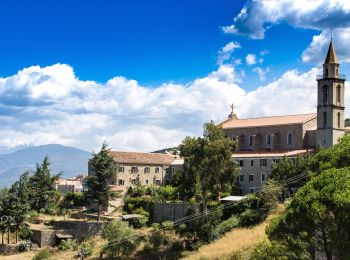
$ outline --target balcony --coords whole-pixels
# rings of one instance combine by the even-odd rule
[[[346,80],[346,76],[343,74],[339,74],[338,77],[330,77],[324,76],[322,73],[321,75],[317,75],[316,78],[317,80],[330,79],[337,79]]]

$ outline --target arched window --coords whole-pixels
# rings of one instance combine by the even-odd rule
[[[342,128],[341,127],[340,121],[341,123],[340,119],[341,121],[341,115],[339,111],[337,114],[337,118],[338,128]]]
[[[323,104],[327,104],[328,102],[328,87],[329,86],[325,85],[323,87]]]
[[[290,145],[292,144],[292,134],[290,133],[288,133],[287,138],[287,144]]]
[[[271,145],[271,136],[269,133],[266,137],[266,143],[267,145]]]
[[[336,99],[339,104],[341,101],[341,87],[339,84],[337,87],[336,94],[337,92],[336,97]]]
[[[323,126],[326,127],[327,125],[327,112],[323,112]]]

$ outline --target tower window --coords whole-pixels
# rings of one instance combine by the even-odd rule
[[[337,94],[336,99],[339,104],[341,101],[341,86],[339,85],[338,84],[336,92]]]
[[[326,74],[325,72],[326,75],[324,76],[328,77],[328,69],[326,69]]]
[[[341,120],[340,122],[340,119],[341,115],[339,111],[337,114],[337,118],[338,128],[342,127],[340,125]]]
[[[323,112],[323,126],[326,127],[327,123],[327,112]]]
[[[252,146],[253,144],[253,136],[250,136],[249,139],[249,146]]]
[[[326,85],[324,86],[323,87],[323,104],[327,104],[328,102],[328,86]]]
[[[266,137],[266,143],[267,145],[271,145],[271,136],[269,133]]]
[[[287,144],[290,145],[292,144],[292,134],[290,133],[288,133],[287,138]]]

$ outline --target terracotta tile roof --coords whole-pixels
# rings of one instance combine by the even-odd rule
[[[221,123],[222,128],[225,129],[235,128],[256,127],[267,126],[280,125],[301,124],[309,121],[316,118],[318,114],[312,113],[311,114],[307,114],[289,115],[284,116],[262,117],[258,118],[238,119],[233,119],[227,120]]]
[[[175,160],[174,156],[168,154],[154,153],[148,153],[132,152],[110,151],[110,153],[113,157],[116,162],[119,163],[131,164],[162,165],[169,165]]]
[[[232,154],[232,158],[250,158],[255,157],[259,158],[259,157],[263,158],[270,157],[275,157],[294,156],[301,155],[309,153],[314,153],[316,149],[301,149],[299,150],[291,150],[267,151],[239,151],[235,152]]]

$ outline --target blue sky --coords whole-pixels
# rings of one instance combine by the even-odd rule
[[[203,123],[213,120],[219,122],[227,118],[232,102],[236,107],[236,113],[240,118],[316,112],[316,78],[326,54],[330,39],[330,28],[333,28],[334,42],[341,65],[340,71],[346,75],[350,68],[350,0],[179,0],[175,1],[137,0],[119,1],[113,0],[33,0],[29,1],[3,0],[0,4],[0,137],[0,150],[20,146],[56,143],[81,148],[89,151],[97,149],[105,139],[113,149],[122,150],[150,151],[178,145],[185,136],[201,135]],[[350,108],[350,92],[346,91],[346,106]],[[350,117],[350,110],[346,108],[346,116]]]
[[[299,67],[305,69],[311,67],[301,63],[300,56],[316,31],[296,28],[284,23],[274,27],[268,32],[265,39],[255,40],[242,36],[224,34],[221,27],[232,23],[233,19],[240,11],[246,2],[241,0],[215,0],[192,1],[185,0],[171,1],[151,0],[147,1],[139,0],[122,1],[104,0],[100,1],[92,0],[55,0],[49,1],[41,0],[27,1],[12,0],[1,2],[0,21],[1,40],[0,45],[0,76],[14,75],[20,69],[34,65],[46,66],[58,63],[70,64],[80,79],[104,82],[113,77],[120,75],[138,80],[141,84],[153,87],[168,81],[184,83],[199,77],[203,77],[215,69],[218,50],[229,41],[238,41],[243,47],[235,52],[235,57],[243,59],[249,53],[256,54],[267,49],[268,53],[264,58],[263,68],[269,67],[271,72],[266,80],[268,81],[280,76],[286,69]],[[257,73],[252,73],[252,67],[240,66],[248,74],[244,81],[245,89],[253,89],[260,84]]]

